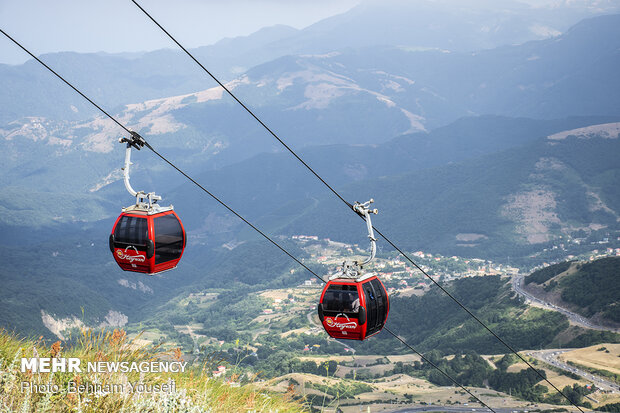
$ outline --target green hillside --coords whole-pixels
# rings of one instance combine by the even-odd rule
[[[240,347],[248,343],[258,347],[256,359],[250,358],[249,366],[255,365],[272,375],[285,374],[274,363],[286,370],[288,361],[302,354],[308,345],[318,344],[316,351],[321,354],[347,354],[342,345],[330,340],[322,330],[306,333],[302,332],[314,327],[308,317],[315,314],[315,307],[320,295],[320,288],[288,285],[279,291],[286,298],[281,306],[266,298],[269,294],[259,286],[250,287],[231,284],[217,290],[196,288],[185,292],[158,309],[155,315],[145,316],[139,326],[134,324],[131,331],[155,330],[185,345],[188,351],[195,345],[187,334],[179,334],[181,326],[193,326],[194,332],[207,342],[222,340],[227,343],[223,348],[210,344],[203,351],[228,350],[227,356],[235,357]],[[447,289],[496,333],[518,350],[571,345],[589,345],[597,343],[620,341],[620,336],[609,333],[602,334],[569,326],[568,320],[560,313],[526,306],[510,288],[510,280],[499,276],[460,278],[447,284]],[[393,294],[390,299],[389,328],[403,337],[420,351],[436,350],[445,355],[470,350],[483,354],[501,354],[508,350],[435,286],[426,293],[422,296]],[[384,354],[386,348],[390,348],[390,354],[409,353],[408,349],[399,347],[391,335],[382,332],[370,340],[362,342],[347,342],[346,345],[356,350],[356,354]],[[273,311],[274,307],[280,307],[273,316],[265,316],[263,310]],[[294,298],[294,302],[285,304],[289,298]]]
[[[526,306],[510,289],[509,280],[496,276],[459,279],[448,284],[448,290],[496,333],[517,350],[558,346],[570,346],[566,339],[573,340],[573,344],[589,345],[607,340],[616,341],[620,340],[620,335],[608,334],[601,336],[596,332],[580,329],[569,328],[569,323],[565,316],[559,313]],[[422,296],[401,297],[397,295],[392,298],[388,326],[420,351],[438,350],[443,354],[453,354],[460,351],[472,350],[482,354],[497,354],[507,352],[506,348],[500,343],[447,296],[436,288],[432,288],[429,292]],[[389,343],[394,344],[390,335],[383,333],[376,339],[354,347],[360,351],[373,354]],[[558,337],[561,333],[564,338],[560,343]]]
[[[552,144],[544,139],[531,141],[525,133],[529,126],[523,129],[523,139],[514,134],[512,146],[522,139],[526,145],[442,166],[352,183],[339,188],[348,200],[376,199],[380,212],[373,223],[402,248],[410,251],[423,250],[464,257],[480,257],[530,266],[541,263],[553,254],[561,256],[594,248],[589,244],[608,238],[610,247],[617,243],[620,199],[617,189],[620,166],[616,155],[620,150],[618,139],[568,137]],[[177,270],[158,277],[137,277],[119,271],[110,259],[107,244],[112,218],[94,224],[77,222],[34,230],[16,217],[36,217],[55,208],[36,208],[14,188],[5,207],[10,208],[14,225],[2,227],[1,252],[7,259],[0,274],[4,279],[2,322],[8,329],[18,329],[26,334],[40,334],[43,327],[41,309],[57,319],[82,316],[82,308],[89,323],[102,323],[110,311],[123,313],[132,322],[152,316],[152,310],[185,291],[221,287],[224,280],[236,287],[250,286],[247,292],[293,284],[301,279],[302,273],[286,274],[295,264],[273,246],[258,241],[255,234],[191,187],[185,186],[172,197],[190,235],[186,256]],[[363,245],[366,235],[359,219],[329,195],[312,199],[312,192],[325,193],[321,185],[298,179],[303,171],[289,159],[286,163],[276,162],[283,157],[265,156],[254,160],[227,178],[225,173],[208,174],[206,181],[217,181],[225,199],[232,192],[238,195],[229,202],[243,214],[248,214],[270,234],[307,234]],[[480,142],[472,147],[479,148],[503,127],[515,124],[511,119],[477,118],[457,123],[452,129],[431,134],[440,148],[458,138],[456,128],[468,126],[468,140]],[[422,146],[427,138],[416,136],[390,143],[394,148],[379,147],[376,171],[388,164],[389,154],[402,152],[403,145]],[[59,197],[57,202],[96,216],[102,203],[83,204],[76,199]],[[281,238],[293,254],[303,258],[305,253]],[[485,128],[486,137],[478,137],[474,131],[477,125]],[[288,165],[296,174],[283,174],[279,166]],[[286,196],[288,189],[296,186],[297,199]],[[539,130],[558,130],[552,125],[541,123]],[[528,209],[532,199],[542,202],[537,209]],[[254,172],[259,165],[268,165],[263,175]],[[329,152],[329,148],[322,148],[314,156]],[[373,152],[357,152],[363,157],[371,156]],[[555,244],[564,244],[563,248],[551,249]],[[407,168],[404,156],[400,168]],[[257,183],[252,194],[248,188]],[[271,203],[262,201],[273,196]],[[75,293],[75,299],[64,300]],[[387,247],[379,240],[380,249]]]
[[[344,188],[352,183],[359,182],[354,188],[358,188],[368,181],[373,181],[380,177],[397,177],[404,174],[466,161],[524,145],[555,133],[596,124],[620,121],[620,117],[572,117],[564,119],[546,120],[492,116],[479,116],[460,119],[450,124],[427,133],[415,133],[398,136],[382,144],[374,145],[328,145],[305,148],[299,151],[303,159],[336,189]],[[288,202],[311,203],[313,198],[322,197],[326,189],[288,153],[264,153],[216,170],[197,173],[196,178],[240,210],[245,216],[256,218],[272,212]],[[188,183],[174,189],[166,195],[175,200],[175,206],[187,209],[187,221],[199,226],[203,218],[192,206],[206,201],[204,194],[197,192],[192,184]],[[362,191],[351,196],[366,196]],[[485,164],[479,163],[481,174]],[[287,212],[281,209],[277,214]]]
[[[0,326],[23,336],[55,338],[44,321],[44,313],[50,316],[60,325],[70,323],[66,328],[78,327],[80,322],[93,328],[107,322],[111,311],[126,317],[125,322],[136,323],[153,317],[170,328],[170,322],[163,314],[166,303],[179,295],[184,296],[196,290],[215,289],[220,292],[228,291],[236,300],[240,300],[258,290],[296,285],[306,276],[302,271],[290,273],[295,264],[267,241],[246,241],[232,250],[211,244],[206,245],[190,242],[182,261],[175,270],[154,276],[121,271],[111,257],[106,237],[111,228],[107,225],[96,225],[87,229],[73,227],[43,236],[44,240],[30,239],[30,244],[16,241],[16,245],[0,245],[0,256],[6,257],[0,275],[4,287],[0,291]],[[280,240],[281,245],[303,260],[307,254],[288,241]],[[319,273],[323,272],[320,265],[308,264]],[[209,317],[208,313],[199,312],[194,315]],[[172,316],[179,318],[173,311]]]
[[[558,286],[562,291],[561,296],[564,301],[583,308],[585,315],[590,316],[599,313],[604,317],[620,324],[620,257],[615,257],[584,264],[577,267],[577,272],[561,279]]]
[[[475,256],[502,259],[508,257],[519,259],[561,243],[576,248],[591,248],[584,244],[570,243],[575,238],[586,238],[590,241],[601,241],[608,238],[613,246],[620,232],[620,194],[617,183],[620,176],[620,139],[568,137],[558,142],[541,139],[521,147],[445,166],[351,184],[340,190],[346,198],[352,200],[375,198],[381,213],[373,222],[398,245],[409,250],[434,250],[446,255]],[[362,242],[362,231],[352,231],[360,226],[358,220],[326,195],[312,211],[301,215],[281,230],[287,234],[315,234],[345,241]],[[277,215],[293,217],[298,214],[293,204],[278,211]]]
[[[568,304],[569,308],[587,317],[597,316],[615,323],[620,323],[620,257],[611,257],[596,260],[592,262],[584,262],[562,263],[550,266],[534,272],[526,278],[526,283],[533,283],[544,287],[544,291],[549,294],[558,294],[562,301]]]

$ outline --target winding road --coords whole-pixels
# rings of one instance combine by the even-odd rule
[[[451,412],[451,413],[491,412],[488,408],[483,407],[469,408],[465,406],[451,406],[429,405],[425,405],[425,406],[401,408],[396,410],[390,410],[389,413],[403,413],[426,412]],[[493,410],[497,413],[527,413],[531,407],[514,407],[510,408],[504,407],[496,407],[492,406]],[[535,410],[540,411],[540,408]],[[565,408],[568,406],[561,406]]]
[[[577,368],[566,363],[557,358],[560,354],[573,350],[571,349],[557,349],[555,350],[546,350],[527,352],[528,355],[558,368],[578,375],[584,378],[603,390],[608,390],[614,392],[620,392],[620,386],[616,383],[594,375],[584,370]],[[515,292],[525,298],[526,302],[531,303],[544,308],[562,313],[568,318],[570,322],[576,325],[594,330],[619,332],[619,330],[595,324],[580,315],[538,298],[523,289],[524,276],[517,276],[512,278],[512,287]]]
[[[620,330],[609,327],[598,325],[593,323],[584,317],[582,316],[543,300],[539,299],[523,289],[524,276],[516,276],[512,278],[512,289],[518,294],[524,297],[526,301],[537,305],[546,309],[559,312],[565,315],[571,323],[585,328],[602,331],[612,331],[618,333]]]
[[[448,406],[428,405],[423,406],[415,407],[408,407],[390,411],[390,413],[402,413],[425,412],[473,412],[490,412],[490,410],[486,408],[482,407],[474,408],[468,408],[465,406]],[[511,413],[516,411],[523,412],[523,410],[517,409],[498,408],[500,409],[493,408],[498,413]]]
[[[592,374],[586,371],[570,365],[557,358],[557,356],[575,349],[551,349],[549,350],[533,351],[526,353],[528,355],[558,368],[571,372],[580,376],[591,382],[600,389],[615,392],[620,392],[620,386],[613,382]]]

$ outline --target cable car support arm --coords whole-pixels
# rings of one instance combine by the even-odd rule
[[[370,200],[364,203],[356,202],[353,206],[353,210],[361,216],[363,217],[367,225],[368,235],[370,242],[370,251],[371,255],[359,266],[363,266],[369,263],[375,258],[376,252],[376,238],[375,238],[372,224],[370,214],[378,214],[378,209],[370,209],[370,204],[374,202],[374,199],[370,199]]]
[[[362,270],[364,265],[368,264],[375,258],[376,252],[376,241],[370,215],[379,213],[377,209],[370,209],[370,204],[375,201],[372,199],[363,203],[356,202],[351,208],[366,221],[368,233],[368,237],[370,241],[370,255],[364,262],[360,263],[356,261],[347,261],[343,262],[341,271],[329,277],[330,280],[339,278],[343,278],[359,280],[365,277]]]
[[[125,137],[119,138],[119,143],[126,143],[125,161],[123,168],[124,183],[127,190],[132,196],[136,197],[136,206],[144,205],[146,207],[150,210],[162,198],[153,192],[147,194],[143,191],[137,191],[133,189],[130,183],[131,151],[132,147],[138,150],[145,146],[146,142],[137,132],[130,131],[130,138]]]

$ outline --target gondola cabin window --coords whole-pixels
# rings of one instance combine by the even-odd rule
[[[141,217],[125,215],[120,217],[114,233],[115,241],[119,243],[137,246],[145,246],[148,238],[148,223],[146,217]]]
[[[352,313],[357,313],[359,309],[359,297],[357,289],[355,285],[331,285],[326,291],[324,300],[325,304],[325,311],[332,311]]]
[[[155,248],[155,264],[160,264],[164,262],[180,258],[183,250],[183,242],[184,238],[183,234],[183,230],[179,222],[174,215],[165,215],[154,218]]]

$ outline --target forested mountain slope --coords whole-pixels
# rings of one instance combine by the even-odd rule
[[[589,262],[567,262],[554,265],[538,270],[525,278],[526,289],[550,302],[570,309],[586,317],[594,319],[601,323],[616,327],[620,326],[620,285],[619,281],[620,273],[620,257],[612,257]]]

